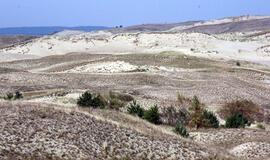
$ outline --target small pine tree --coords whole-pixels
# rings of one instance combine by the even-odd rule
[[[194,96],[192,100],[192,103],[190,108],[191,112],[190,117],[190,127],[195,127],[197,129],[203,127],[210,127],[210,121],[204,117],[204,113],[203,104],[201,104],[197,97],[198,96]]]
[[[77,103],[78,105],[83,107],[87,107],[91,106],[92,102],[91,104],[92,100],[92,94],[89,92],[84,92],[79,98],[77,101]]]
[[[106,102],[105,101],[100,94],[95,95],[92,99],[92,100],[91,104],[92,102],[91,106],[95,108],[99,108],[97,107],[101,108],[105,108]]]
[[[15,100],[18,99],[22,99],[23,97],[22,92],[21,94],[18,90],[15,94],[14,100],[15,98]]]
[[[83,93],[82,96],[81,95],[77,101],[77,103],[79,106],[86,107],[91,107],[96,108],[101,107],[99,108],[104,108],[106,104],[105,100],[102,98],[100,94],[98,94],[94,96],[89,92],[87,91]]]
[[[219,122],[215,114],[206,110],[205,109],[203,115],[204,113],[204,118],[210,121],[211,127],[216,128],[220,127],[219,126]]]
[[[186,138],[189,137],[189,134],[186,129],[185,126],[181,125],[183,124],[177,123],[173,131],[177,134],[181,135],[181,136]]]
[[[143,117],[144,113],[143,107],[142,109],[141,106],[138,104],[137,103],[134,99],[132,103],[130,103],[130,105],[127,109],[127,111],[129,114],[136,115],[141,118]]]
[[[235,112],[226,119],[225,127],[228,128],[243,128],[247,125],[250,125],[250,123],[244,115],[238,112]]]
[[[150,108],[150,109],[145,111],[144,115],[144,119],[145,119],[150,122],[156,124],[161,124],[159,112],[158,114],[158,106],[156,105]]]

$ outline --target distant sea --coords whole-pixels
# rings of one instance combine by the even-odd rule
[[[53,34],[64,30],[76,30],[89,32],[90,31],[99,30],[110,29],[110,27],[98,26],[89,26],[71,27],[63,27],[54,26],[50,27],[23,27],[5,28],[0,28],[0,35],[23,35],[40,36]]]

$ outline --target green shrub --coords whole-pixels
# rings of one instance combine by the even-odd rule
[[[137,103],[134,99],[132,103],[129,104],[131,105],[127,108],[127,112],[130,114],[135,115],[141,118],[143,117],[144,113],[144,109],[138,104]]]
[[[14,100],[15,98],[15,100],[18,99],[22,99],[23,97],[22,92],[21,94],[18,90],[15,94]]]
[[[235,112],[226,119],[225,127],[228,128],[243,128],[247,125],[250,125],[250,123],[244,115],[238,112]]]
[[[159,112],[158,114],[158,106],[156,105],[152,107],[144,112],[144,119],[145,119],[150,122],[154,124],[161,124]]]
[[[12,100],[14,96],[13,93],[9,93],[3,98],[6,100]]]
[[[103,97],[99,94],[92,95],[90,92],[87,91],[83,93],[82,96],[81,95],[77,101],[77,104],[82,107],[89,107],[98,108],[98,107],[100,108],[104,108],[106,104],[106,102]]]
[[[203,114],[205,119],[209,120],[211,125],[211,127],[216,128],[220,127],[219,126],[219,122],[215,114],[206,110],[205,109]]]
[[[241,66],[240,62],[236,62],[237,67],[238,66]]]
[[[177,134],[182,136],[183,137],[187,138],[188,136],[189,138],[189,134],[186,129],[185,126],[179,123],[177,123],[173,131]]]

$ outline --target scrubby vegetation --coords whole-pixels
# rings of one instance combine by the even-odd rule
[[[186,108],[180,106],[174,107],[176,106],[169,106],[171,107],[166,107],[162,108],[161,114],[160,115],[163,122],[163,123],[171,126],[175,126],[176,124],[180,122],[181,124],[186,125],[189,123],[189,114],[190,114]]]
[[[123,94],[111,91],[109,91],[109,95],[107,99],[108,101],[108,108],[111,109],[118,110],[123,107],[126,106],[127,103],[135,99],[131,96],[127,94]]]
[[[144,115],[143,117],[148,121],[154,124],[161,124],[160,117],[160,115],[158,111],[158,106],[156,105],[147,110],[145,110]]]
[[[3,98],[6,100],[12,100],[14,96],[13,93],[9,93]]]
[[[235,112],[226,119],[225,127],[228,128],[245,128],[246,125],[250,125],[250,123],[246,117],[241,113],[237,112]]]
[[[106,102],[104,98],[99,94],[92,95],[89,91],[84,92],[82,95],[81,95],[77,101],[77,104],[82,107],[87,107],[100,108],[104,108],[106,104]]]
[[[15,100],[18,99],[22,99],[23,97],[22,92],[21,94],[18,90],[15,94],[14,100],[15,98]]]
[[[134,102],[130,103],[129,107],[127,108],[127,112],[132,115],[135,115],[148,121],[154,124],[161,124],[160,115],[159,110],[157,105],[154,106],[147,110],[143,109],[140,105],[139,103],[138,105],[136,101],[132,101]]]
[[[190,109],[191,111],[190,117],[190,121],[189,125],[190,127],[198,129],[199,128],[218,128],[219,124],[217,117],[212,113],[204,109],[204,105],[198,100],[197,96],[194,96],[192,102]]]
[[[251,101],[245,100],[241,100],[243,101],[234,101],[230,103],[225,104],[221,110],[220,113],[221,117],[225,119],[229,116],[235,113],[235,112],[240,113],[250,121],[252,122],[256,121],[260,122],[263,121],[264,117],[263,113],[260,112],[260,107],[256,104]]]
[[[128,108],[127,107],[127,112],[132,115],[135,115],[141,118],[143,118],[144,114],[144,109],[139,105],[141,104],[138,104],[135,100],[131,103],[130,104]]]
[[[179,135],[181,135],[181,136],[186,138],[189,137],[189,133],[188,133],[186,128],[185,127],[185,126],[180,123],[177,123],[173,131],[174,132]]]
[[[211,127],[216,128],[220,127],[219,126],[219,122],[215,114],[206,110],[205,110],[203,114],[204,114],[204,118],[210,121]]]
[[[190,105],[192,100],[183,96],[179,94],[178,93],[177,100],[178,101],[180,105]]]
[[[16,100],[24,98],[23,97],[22,93],[18,91],[16,91],[15,96],[13,93],[9,93],[3,98],[6,100]]]

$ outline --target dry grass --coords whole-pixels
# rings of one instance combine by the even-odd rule
[[[0,152],[1,158],[14,159],[49,159],[48,156],[54,159],[58,158],[63,159],[108,159],[126,157],[133,159],[140,159],[145,157],[149,158],[160,159],[204,159],[215,153],[192,143],[173,136],[154,136],[140,132],[134,130],[121,125],[121,123],[116,124],[104,117],[97,120],[98,115],[67,109],[32,103],[22,103],[18,102],[14,103],[1,102],[0,123],[1,128],[0,137]],[[157,134],[157,130],[151,127]]]

